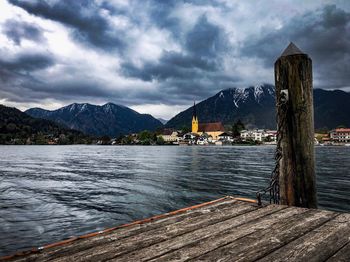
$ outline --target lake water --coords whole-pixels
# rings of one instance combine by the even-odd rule
[[[256,191],[267,186],[273,165],[274,146],[191,147],[157,146],[0,146],[0,256],[12,253],[15,251],[39,246],[73,236],[80,235],[174,210],[229,195],[255,198]],[[319,206],[325,209],[350,212],[350,147],[316,147],[316,163]]]

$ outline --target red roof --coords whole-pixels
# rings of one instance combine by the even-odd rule
[[[175,131],[172,129],[163,129],[162,134],[163,135],[170,135]]]
[[[224,127],[221,122],[216,122],[212,123],[200,123],[199,126],[198,131],[201,132],[219,132],[217,131],[225,132]]]
[[[350,132],[350,128],[339,128],[334,130],[337,132]]]

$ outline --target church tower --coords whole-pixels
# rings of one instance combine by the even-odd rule
[[[198,133],[198,128],[199,122],[198,124],[198,119],[196,111],[196,105],[194,101],[193,111],[192,122],[192,133]]]

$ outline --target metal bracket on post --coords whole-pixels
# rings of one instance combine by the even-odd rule
[[[280,91],[280,101],[283,103],[287,102],[289,98],[289,96],[288,89],[284,89]]]

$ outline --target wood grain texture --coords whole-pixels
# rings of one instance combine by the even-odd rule
[[[222,201],[194,209],[189,210],[185,212],[152,221],[148,223],[141,224],[137,224],[127,227],[117,229],[110,232],[87,238],[82,239],[60,246],[54,247],[38,253],[27,256],[24,258],[17,258],[17,261],[48,261],[53,258],[71,255],[80,251],[95,247],[107,243],[118,240],[157,228],[158,228],[187,219],[191,219],[198,216],[202,217],[212,212],[225,212],[226,208],[231,209],[233,204],[241,205],[242,203],[232,198],[224,198]]]
[[[212,215],[207,214],[203,217],[192,218],[184,219],[178,222],[162,227],[154,229],[135,235],[129,237],[123,241],[115,241],[102,245],[97,246],[92,249],[77,252],[69,257],[76,261],[94,261],[99,258],[106,259],[112,258],[118,255],[120,255],[144,248],[186,233],[191,232],[199,228],[206,228],[218,223],[226,223],[224,222],[237,216],[257,209],[257,207],[251,204],[237,204],[235,208],[231,208],[223,212],[219,211]],[[52,261],[65,261],[67,257],[62,257],[62,259],[56,259]]]
[[[330,262],[349,262],[350,260],[350,236],[349,238],[349,242],[336,253],[326,261]]]
[[[277,119],[281,141],[282,158],[280,161],[279,175],[280,195],[281,204],[312,208],[317,208],[316,185],[314,150],[313,90],[312,83],[312,60],[305,54],[296,54],[280,57],[275,64],[275,83],[276,89]],[[282,99],[282,90],[288,90],[288,99],[285,106],[280,106]]]
[[[152,259],[158,261],[163,259],[158,257],[169,252],[179,250],[175,254],[181,256],[179,260],[187,260],[196,252],[201,253],[229,242],[233,239],[241,237],[251,233],[261,228],[265,228],[276,222],[280,219],[286,218],[297,213],[303,212],[302,210],[288,209],[284,206],[274,206],[273,205],[248,213],[209,227],[199,229],[189,234],[177,237],[161,243],[159,245],[128,254],[118,258],[114,261],[144,261]],[[173,256],[170,260],[175,260]]]
[[[135,235],[172,224],[182,221],[191,220],[196,217],[201,217],[197,220],[200,220],[208,215],[208,213],[223,212],[225,213],[227,209],[231,210],[233,205],[242,205],[242,202],[236,200],[231,198],[227,198],[222,201],[202,207],[194,209],[165,218],[155,220],[151,222],[143,224],[138,224],[128,227],[122,228],[106,233],[98,235],[97,236],[78,240],[65,245],[54,247],[38,253],[27,256],[24,258],[18,258],[17,261],[49,261],[54,258],[56,259],[60,257],[69,256],[84,250],[86,250],[108,243],[126,238]],[[249,209],[253,207],[245,207]]]
[[[260,260],[263,261],[309,261],[311,262],[324,261],[336,254],[345,245],[350,241],[350,214],[340,214],[335,218],[305,235],[291,242]],[[347,250],[342,250],[346,254]]]
[[[215,261],[219,259],[222,261],[253,261],[258,259],[281,247],[297,238],[314,229],[335,217],[336,214],[329,212],[321,212],[314,210],[309,210],[304,213],[299,213],[287,219],[282,220],[278,223],[276,223],[263,230],[255,231],[249,235],[215,250],[214,252],[210,252],[199,257],[195,260],[204,261]]]
[[[207,206],[180,213],[174,212],[170,217],[161,217],[143,224],[135,224],[65,245],[48,249],[36,254],[14,258],[15,261],[155,261],[315,261],[349,261],[350,253],[350,214],[342,214],[334,212],[277,205],[268,205],[260,208],[256,204],[243,201],[227,199],[223,201],[211,203]]]

